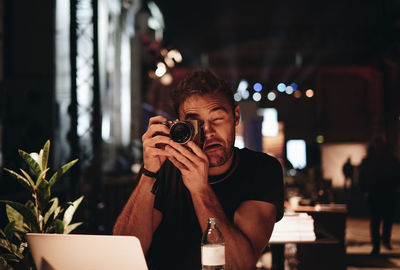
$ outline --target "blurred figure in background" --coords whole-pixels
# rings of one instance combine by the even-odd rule
[[[392,249],[390,241],[392,226],[395,214],[396,200],[396,195],[398,190],[400,174],[399,169],[400,165],[390,147],[382,137],[376,137],[368,148],[367,155],[363,160],[360,166],[360,185],[364,195],[367,199],[370,210],[370,222],[371,238],[373,246],[372,255],[378,255],[380,252],[380,242],[381,238],[380,231],[380,225],[383,221],[382,241],[385,248]]]
[[[347,194],[347,192],[350,185],[350,191],[353,192],[353,183],[354,167],[351,163],[351,159],[349,156],[347,160],[344,164],[342,170],[345,177],[344,189]]]

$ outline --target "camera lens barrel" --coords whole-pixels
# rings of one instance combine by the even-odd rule
[[[185,121],[178,121],[171,124],[170,129],[170,138],[174,141],[181,144],[184,144],[193,139],[195,131],[193,126],[191,122]]]

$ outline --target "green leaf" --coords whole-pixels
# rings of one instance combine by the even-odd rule
[[[9,253],[7,254],[2,254],[1,257],[2,257],[7,261],[15,262],[19,262],[20,260],[13,254]],[[2,268],[0,267],[0,269],[4,269]]]
[[[41,181],[45,180],[46,182],[45,177],[46,172],[50,169],[48,168],[44,170],[43,170],[37,178],[36,183],[36,189],[41,183]]]
[[[23,223],[23,216],[17,211],[9,205],[6,205],[6,211],[9,222],[15,222],[15,228],[21,231],[24,231]]]
[[[82,196],[76,200],[66,209],[63,220],[64,220],[65,225],[69,225],[72,220],[74,213],[77,208],[81,202],[83,200],[84,196]]]
[[[4,239],[0,239],[0,247],[4,248],[5,249],[11,253],[12,253],[12,251],[9,244],[10,244],[8,240]]]
[[[56,181],[72,167],[78,160],[79,159],[75,159],[64,165],[60,168],[57,171],[50,179],[49,181],[50,185],[50,187],[53,186]]]
[[[51,194],[50,190],[50,186],[47,180],[43,179],[41,180],[37,180],[39,181],[39,185],[37,187],[37,197],[39,208],[42,212],[43,212],[45,208],[46,208],[50,198]]]
[[[15,221],[11,221],[13,222],[10,222],[5,226],[4,231],[5,234],[7,239],[10,241],[12,241],[13,236],[15,231]]]
[[[2,229],[0,227],[0,235],[4,238],[6,239],[7,238],[6,235]],[[0,237],[0,239],[1,239],[1,238]]]
[[[27,222],[31,225],[34,230],[34,231],[31,232],[39,232],[39,225],[36,220],[36,217],[29,207],[20,203],[6,200],[0,200],[0,202],[2,202],[12,207],[22,215]]]
[[[24,222],[23,229],[24,230],[22,231],[31,232],[31,228],[30,228],[29,224],[28,224]]]
[[[55,209],[54,214],[54,219],[56,219],[63,211],[64,210],[60,207],[62,206],[59,206]]]
[[[22,259],[25,257],[22,254],[21,250],[20,250],[19,246],[15,245],[17,244],[11,243],[10,242],[11,246],[12,253],[20,259]]]
[[[58,198],[56,197],[50,200],[51,203],[52,201],[52,204],[49,210],[45,213],[44,220],[44,224],[48,224],[47,223],[50,217],[55,211],[58,206]]]
[[[83,224],[83,222],[77,222],[79,223],[74,223],[66,226],[64,230],[64,234],[68,234],[74,230],[79,226]]]
[[[25,202],[25,205],[32,213],[36,218],[36,211],[35,211],[36,209],[35,204],[30,200],[29,200]]]
[[[42,167],[43,170],[47,169],[49,153],[50,146],[50,142],[51,141],[47,140],[42,150],[43,150],[42,161],[41,159]]]
[[[54,233],[56,233],[63,234],[64,232],[64,228],[65,226],[63,221],[59,219],[56,219],[53,224],[54,226]]]
[[[32,179],[29,174],[22,169],[20,169],[20,170],[24,175],[28,181],[31,187],[34,188],[35,186],[35,185]]]
[[[22,176],[15,172],[6,168],[4,168],[4,170],[11,174],[17,181],[18,182],[22,184],[29,192],[34,192],[33,188],[30,186],[29,181]]]
[[[24,160],[28,165],[32,173],[37,177],[40,175],[41,171],[39,164],[30,156],[31,155],[22,150],[18,150],[19,154]]]

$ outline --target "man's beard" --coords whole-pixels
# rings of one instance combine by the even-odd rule
[[[211,154],[210,156],[206,153],[207,156],[209,160],[209,166],[210,168],[214,167],[218,167],[223,165],[232,157],[234,148],[235,132],[234,128],[229,139],[227,143],[226,147],[221,148],[220,153],[216,152]]]

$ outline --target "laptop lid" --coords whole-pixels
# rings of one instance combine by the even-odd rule
[[[36,266],[38,270],[75,270],[79,269],[92,270],[109,270],[113,269],[126,270],[148,270],[141,245],[139,239],[133,236],[90,235],[70,234],[55,234],[33,233],[27,233],[26,238]]]

